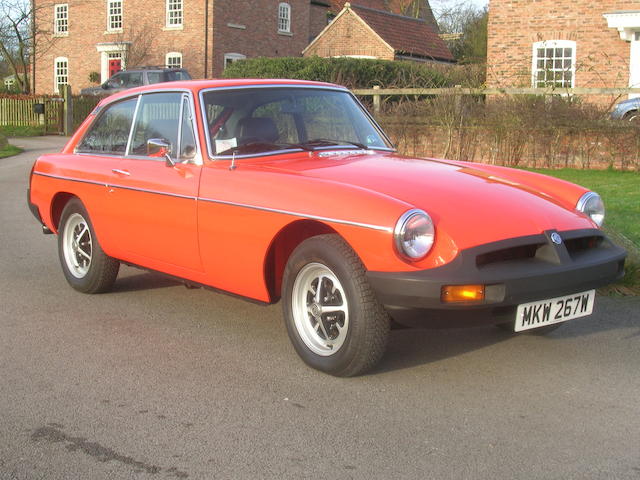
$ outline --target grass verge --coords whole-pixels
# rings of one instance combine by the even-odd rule
[[[12,145],[9,144],[4,147],[0,149],[0,158],[4,158],[19,154],[23,151],[22,149]]]
[[[603,289],[603,293],[610,293],[628,295],[640,295],[640,172],[606,170],[589,170],[567,169],[552,170],[544,169],[536,169],[537,172],[560,178],[583,186],[600,194],[605,204],[606,211],[605,230],[616,243],[627,249],[628,255],[626,266],[626,275],[619,283]]]
[[[0,135],[7,137],[23,137],[40,136],[45,135],[44,126],[13,126],[9,125],[7,126],[0,126]]]

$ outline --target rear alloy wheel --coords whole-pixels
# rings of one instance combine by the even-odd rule
[[[78,199],[71,199],[62,211],[58,236],[58,245],[59,255],[63,272],[69,284],[75,289],[84,293],[98,293],[107,291],[111,288],[117,276],[119,268],[119,262],[105,254],[99,244],[85,208]]]
[[[385,352],[390,326],[390,319],[375,297],[366,279],[364,267],[353,250],[338,235],[321,235],[302,242],[291,255],[284,274],[283,291],[283,304],[285,321],[289,336],[298,354],[311,367],[336,376],[352,376],[361,374],[373,367]]]

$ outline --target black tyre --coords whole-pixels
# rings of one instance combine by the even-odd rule
[[[311,367],[333,375],[345,377],[362,374],[376,365],[385,352],[390,328],[390,318],[376,298],[366,279],[364,267],[355,252],[336,234],[312,237],[301,243],[290,256],[284,273],[283,286],[283,306],[285,322],[289,336],[299,356]]]
[[[62,212],[58,232],[58,251],[63,272],[69,284],[75,289],[84,293],[99,293],[107,291],[111,288],[117,276],[119,268],[119,262],[105,254],[99,244],[90,220],[85,208],[80,200],[74,198],[68,202]]]

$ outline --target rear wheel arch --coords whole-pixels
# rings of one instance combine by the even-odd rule
[[[270,301],[275,302],[280,298],[284,271],[289,258],[292,253],[298,245],[307,239],[313,237],[326,234],[337,234],[337,232],[330,226],[322,222],[313,220],[297,220],[287,225],[279,231],[272,241],[265,257],[264,268],[264,279],[268,290]]]
[[[51,209],[50,209],[52,225],[57,233],[59,229],[62,212],[67,204],[71,199],[78,198],[76,195],[66,192],[57,192],[51,202]]]

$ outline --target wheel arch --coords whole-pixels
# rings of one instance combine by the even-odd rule
[[[265,282],[271,302],[277,302],[281,295],[282,282],[285,268],[288,260],[292,253],[299,244],[308,239],[319,235],[328,234],[341,234],[329,225],[320,221],[304,219],[306,220],[297,220],[283,227],[277,234],[272,241],[266,254],[264,264],[264,276]],[[345,242],[349,242],[341,236]]]
[[[58,234],[60,220],[61,218],[62,212],[67,204],[71,199],[76,198],[81,201],[77,195],[67,192],[59,192],[54,195],[51,201],[50,216],[54,232]]]

